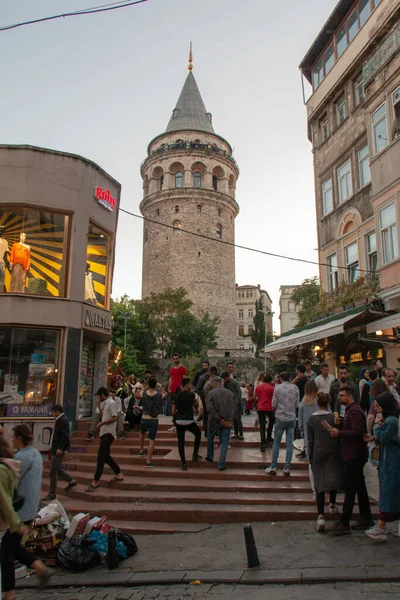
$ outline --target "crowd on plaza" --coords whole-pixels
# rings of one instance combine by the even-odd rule
[[[271,465],[264,470],[269,478],[276,477],[282,440],[285,433],[286,453],[282,474],[290,478],[295,439],[304,440],[297,459],[309,462],[309,476],[317,507],[317,532],[325,531],[325,495],[329,494],[329,513],[338,515],[337,494],[344,493],[344,502],[341,516],[328,531],[331,535],[347,535],[353,529],[365,530],[366,535],[375,540],[386,540],[388,531],[400,536],[400,377],[376,360],[372,369],[362,369],[358,385],[350,379],[347,364],[338,365],[337,379],[331,374],[327,363],[319,364],[320,374],[316,374],[310,361],[297,365],[295,376],[284,370],[278,375],[261,372],[253,386],[235,378],[234,363],[228,362],[224,371],[219,375],[217,368],[204,361],[201,370],[191,380],[178,354],[174,354],[167,389],[163,389],[151,372],[139,383],[133,376],[119,381],[118,389],[98,388],[97,393],[97,408],[88,433],[90,441],[98,431],[100,439],[96,472],[86,491],[93,492],[99,487],[105,464],[115,473],[111,481],[124,481],[124,475],[111,454],[112,442],[127,430],[138,432],[139,438],[138,455],[144,457],[146,467],[154,467],[153,454],[159,423],[166,397],[171,403],[172,424],[169,432],[176,432],[182,471],[186,471],[185,436],[187,430],[194,436],[192,462],[204,460],[199,453],[202,433],[207,441],[206,461],[213,462],[215,447],[220,448],[217,466],[220,471],[225,471],[231,440],[244,441],[242,415],[255,412],[260,434],[260,452],[265,454],[268,444],[272,446]],[[20,544],[37,513],[42,479],[42,457],[32,446],[33,438],[29,424],[15,426],[11,445],[0,431],[0,519],[2,581],[5,600],[12,600],[15,595],[14,560],[18,561],[37,571],[42,584],[51,576],[49,570]],[[43,501],[55,501],[58,478],[67,482],[65,492],[76,486],[78,482],[63,468],[63,460],[70,446],[70,427],[61,405],[53,405],[55,423],[51,446],[50,489]],[[378,523],[374,524],[363,470],[369,458],[378,467],[380,491]],[[360,516],[354,526],[350,524],[357,495]],[[25,500],[21,508],[17,502],[22,496]],[[146,452],[144,446],[147,433],[148,441]]]

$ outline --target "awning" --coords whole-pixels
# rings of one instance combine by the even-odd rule
[[[363,312],[365,312],[365,308],[361,308],[358,312],[346,315],[345,317],[335,319],[325,320],[325,323],[318,324],[316,323],[314,327],[310,327],[306,329],[283,336],[277,340],[269,344],[265,348],[265,352],[273,355],[276,354],[278,355],[283,353],[283,351],[296,346],[315,341],[319,339],[336,335],[343,333],[345,324],[361,314]]]
[[[393,328],[400,328],[400,313],[395,313],[397,314],[390,315],[372,322],[367,325],[367,333],[375,333],[376,331],[388,329]]]

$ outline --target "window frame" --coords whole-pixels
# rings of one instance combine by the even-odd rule
[[[177,171],[175,174],[174,178],[175,180],[175,188],[178,188],[183,187],[183,172],[181,171]],[[180,183],[177,182],[181,181],[180,182]]]
[[[348,283],[353,283],[359,279],[360,275],[360,260],[358,244],[358,240],[351,243],[344,247],[344,253],[346,272],[346,278]],[[357,250],[357,261],[349,262],[348,251],[352,246],[355,246]]]
[[[346,93],[344,90],[343,93],[336,99],[335,103],[336,125],[338,127],[346,120],[348,115],[347,112],[347,98]],[[341,118],[340,113],[340,112],[343,107],[344,113],[343,118]],[[343,102],[339,103],[339,102],[343,97]]]
[[[373,136],[374,144],[374,155],[376,155],[383,151],[390,143],[388,137],[388,117],[387,104],[386,100],[378,106],[371,114],[371,124]],[[385,120],[386,138],[380,138],[386,142],[384,146],[382,146],[378,151],[377,144],[376,128],[383,120]],[[385,107],[385,110],[382,116],[380,117],[374,123],[373,116],[383,107]]]
[[[200,189],[202,186],[202,174],[200,171],[196,171],[194,172],[193,173],[193,187]]]
[[[368,141],[365,145],[358,149],[357,153],[358,167],[359,181],[359,185],[360,189],[371,183],[370,157]],[[363,173],[363,164],[367,159],[368,161],[369,180],[364,182]],[[360,156],[361,152],[367,148],[367,154],[362,157]]]
[[[333,180],[332,176],[330,176],[322,182],[321,186],[322,194],[322,204],[323,216],[325,216],[331,212],[333,211],[334,207],[333,184]],[[331,208],[330,210],[326,210],[326,195],[330,190],[331,196]],[[324,189],[324,185],[329,181],[330,181],[330,188],[326,189]]]
[[[354,101],[355,106],[358,106],[365,102],[365,93],[363,75],[362,70],[355,79],[353,83],[354,87],[354,95],[355,103]]]
[[[365,234],[365,243],[366,259],[367,267],[370,272],[370,277],[372,273],[377,273],[379,264],[378,261],[378,253],[377,240],[376,229]],[[371,251],[369,241],[372,236],[375,236],[375,249]],[[374,269],[372,266],[372,262],[376,262],[376,266]],[[372,260],[373,256],[376,260]]]
[[[321,118],[319,123],[320,125],[321,139],[321,143],[325,142],[329,137],[330,133],[329,128],[329,120],[328,113],[325,113],[322,118]]]
[[[379,209],[379,217],[380,237],[382,253],[382,265],[386,265],[399,258],[399,244],[397,224],[398,218],[396,202],[394,201]],[[394,206],[394,222],[382,228],[382,212],[392,206]],[[387,249],[388,247],[385,241],[388,241],[391,247],[391,251],[390,256],[388,256]],[[395,231],[395,236],[393,235],[393,231]],[[383,236],[387,233],[387,235]]]
[[[336,252],[326,257],[327,264],[328,286],[329,292],[333,293],[339,286],[339,277],[338,260],[338,256]],[[333,264],[332,259],[335,258],[335,264]]]
[[[338,192],[338,196],[339,204],[342,204],[348,200],[352,197],[354,192],[353,190],[352,171],[351,159],[350,157],[337,168]],[[341,182],[344,178],[346,181],[346,186],[348,194],[344,199],[342,196],[342,191]],[[348,164],[349,166],[349,171],[346,172],[344,176],[340,176],[340,171]],[[348,182],[350,182],[350,189],[349,191]],[[348,178],[349,175],[349,180]]]
[[[244,319],[244,311],[243,309],[239,309],[238,314],[238,318],[240,319]]]
[[[248,316],[249,320],[250,318],[254,318],[254,310],[252,309],[248,309]]]

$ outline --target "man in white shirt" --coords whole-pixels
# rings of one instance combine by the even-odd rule
[[[95,428],[100,431],[100,444],[97,459],[97,469],[93,481],[85,490],[90,493],[99,487],[105,464],[108,464],[115,474],[111,481],[112,482],[125,480],[117,463],[113,460],[110,454],[111,445],[116,437],[117,431],[118,408],[116,403],[105,387],[100,387],[96,393],[98,400],[98,405],[101,417],[101,421]]]
[[[320,365],[321,370],[321,374],[315,378],[315,382],[317,386],[319,392],[323,392],[329,395],[331,385],[334,380],[334,376],[329,373],[329,365],[325,362]]]

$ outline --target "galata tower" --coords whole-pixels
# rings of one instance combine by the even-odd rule
[[[235,218],[240,210],[234,196],[239,169],[232,155],[232,148],[228,142],[214,131],[211,113],[207,112],[192,71],[192,61],[190,55],[189,72],[165,132],[154,138],[149,144],[147,157],[142,164],[141,171],[143,182],[143,199],[140,205],[142,216],[151,220],[144,222],[142,290],[143,297],[160,292],[169,287],[174,288],[185,287],[193,304],[193,310],[199,316],[205,311],[220,318],[218,330],[218,349],[235,349],[236,319],[235,296],[235,250],[232,245],[235,239]],[[162,227],[156,222],[167,224],[173,228]],[[191,235],[185,231],[193,232],[198,235]]]

